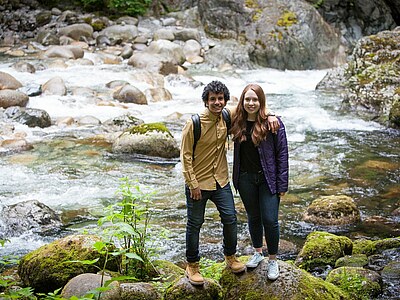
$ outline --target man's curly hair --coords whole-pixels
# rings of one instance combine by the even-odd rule
[[[227,102],[230,98],[230,94],[228,88],[221,82],[217,80],[214,80],[205,86],[205,87],[202,94],[202,99],[205,105],[206,105],[208,100],[209,94],[210,92],[218,94],[223,93],[225,102]]]

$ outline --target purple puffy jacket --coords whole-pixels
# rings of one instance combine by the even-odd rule
[[[279,117],[278,119],[280,127],[276,135],[269,132],[266,139],[260,143],[259,147],[257,147],[260,157],[262,167],[266,182],[272,194],[288,191],[288,175],[289,171],[288,158],[288,149],[286,133],[284,125]],[[234,155],[233,178],[233,184],[236,190],[238,191],[240,167],[240,143],[236,142],[234,144]]]

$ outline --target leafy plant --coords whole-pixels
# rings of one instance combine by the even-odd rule
[[[106,215],[99,220],[98,223],[108,243],[105,244],[97,243],[98,251],[109,251],[111,245],[115,246],[117,250],[107,253],[107,255],[120,256],[120,270],[121,274],[143,281],[151,280],[158,275],[156,270],[150,260],[154,254],[154,249],[149,244],[150,237],[149,232],[151,215],[150,202],[150,194],[143,193],[138,185],[134,185],[130,179],[125,177],[121,179],[123,182],[118,189],[117,194],[121,199],[121,201],[109,206],[106,210]]]

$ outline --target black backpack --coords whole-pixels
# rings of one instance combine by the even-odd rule
[[[200,118],[199,114],[195,114],[191,116],[191,118],[193,122],[193,132],[194,136],[193,151],[193,161],[194,159],[194,154],[197,143],[201,135],[201,127]],[[226,108],[225,107],[222,111],[222,115],[224,120],[226,124],[227,130],[227,132],[228,134],[231,127],[231,121],[230,114]]]

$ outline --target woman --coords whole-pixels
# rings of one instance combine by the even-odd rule
[[[265,258],[262,253],[263,237],[264,232],[267,244],[269,257],[268,266],[268,279],[273,280],[279,278],[279,269],[276,257],[278,251],[279,237],[278,208],[279,210],[280,197],[284,196],[288,189],[288,149],[285,128],[282,122],[278,117],[280,126],[278,131],[275,135],[268,130],[267,117],[265,113],[266,99],[264,92],[258,84],[249,84],[243,89],[235,116],[232,121],[231,133],[234,141],[234,159],[233,178],[234,188],[238,190],[247,212],[250,235],[255,252],[246,265],[250,268],[255,267]]]

